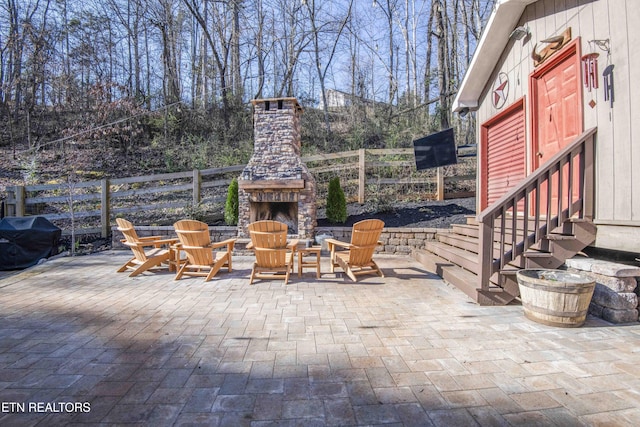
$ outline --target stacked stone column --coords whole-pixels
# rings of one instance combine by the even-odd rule
[[[589,309],[590,314],[616,324],[637,322],[639,318],[638,305],[638,279],[640,279],[640,268],[623,264],[589,258],[582,258],[576,257],[565,262],[569,270],[581,273],[595,279],[596,285]]]

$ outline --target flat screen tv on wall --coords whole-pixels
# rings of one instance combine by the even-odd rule
[[[413,141],[416,166],[417,170],[421,170],[453,164],[457,163],[456,147],[455,142],[453,129],[450,128],[443,131],[432,134]]]

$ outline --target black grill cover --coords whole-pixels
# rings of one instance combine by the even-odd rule
[[[61,229],[54,225],[45,218],[37,217],[7,217],[0,220],[0,270],[22,269],[35,265],[39,260],[56,254],[61,234]]]

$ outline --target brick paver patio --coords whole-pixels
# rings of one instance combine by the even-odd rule
[[[234,257],[234,273],[221,272],[211,283],[195,277],[177,281],[166,271],[133,278],[114,272],[129,254],[123,250],[75,258],[59,258],[0,280],[0,425],[103,425],[310,426],[319,425],[492,426],[497,425],[640,426],[640,324],[617,326],[589,317],[583,328],[567,329],[548,327],[524,319],[521,306],[481,307],[407,257],[377,256],[387,278],[364,277],[356,285],[339,274],[316,279],[312,269],[286,286],[280,281],[261,281],[248,285],[251,257]]]

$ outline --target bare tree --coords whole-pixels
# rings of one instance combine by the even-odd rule
[[[177,13],[177,6],[175,0],[159,0],[157,6],[153,11],[152,23],[159,29],[161,35],[163,68],[164,69],[163,90],[165,102],[170,104],[180,100],[181,96],[181,89],[179,71],[179,61],[178,44],[180,33],[180,26],[182,22],[182,17],[180,13]]]
[[[373,0],[373,5],[376,10],[382,11],[386,18],[387,28],[388,33],[385,35],[388,42],[388,64],[386,64],[388,76],[388,104],[393,105],[397,92],[397,80],[395,75],[395,71],[396,51],[394,37],[394,15],[397,11],[397,0],[384,0],[384,4],[382,4],[377,0]]]
[[[328,133],[331,133],[331,126],[329,118],[327,97],[326,96],[326,78],[331,66],[341,39],[341,37],[350,19],[353,4],[353,0],[350,0],[342,16],[335,16],[328,14],[323,17],[321,7],[316,7],[316,0],[307,0],[306,3],[313,42],[313,58],[320,85],[320,90],[323,102],[322,103],[326,129]],[[325,2],[322,2],[323,5],[329,5]]]

